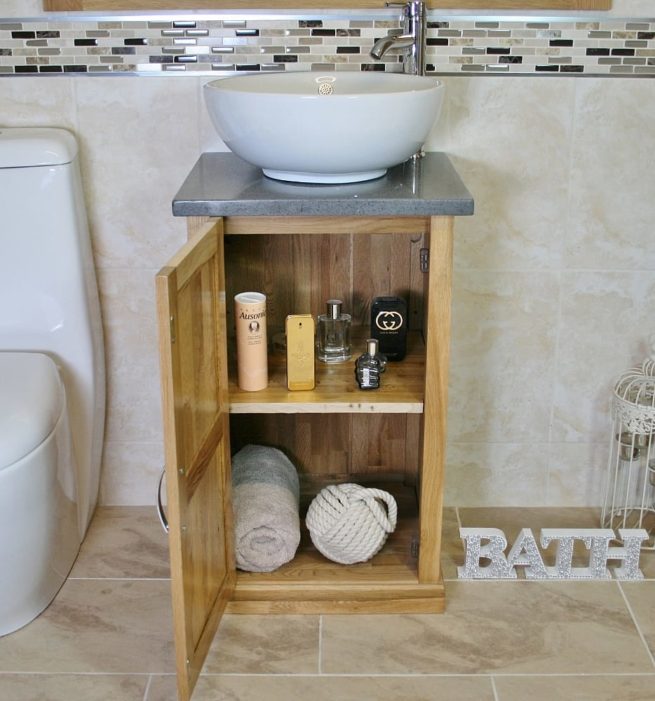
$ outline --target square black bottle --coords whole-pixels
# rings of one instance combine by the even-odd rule
[[[371,337],[378,340],[379,350],[389,361],[398,361],[403,359],[406,353],[407,331],[407,306],[404,298],[393,296],[382,296],[374,298],[371,308]]]

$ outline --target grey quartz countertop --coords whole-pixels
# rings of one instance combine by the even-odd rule
[[[473,214],[473,199],[446,155],[442,153],[428,153],[423,158],[406,162],[392,168],[381,178],[359,183],[340,185],[295,184],[274,180],[264,176],[260,169],[245,162],[234,154],[210,152],[201,156],[173,200],[173,214],[177,216],[457,216]]]

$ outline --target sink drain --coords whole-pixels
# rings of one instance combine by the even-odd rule
[[[332,95],[334,91],[333,84],[337,78],[330,76],[323,76],[315,79],[318,84],[318,95]]]

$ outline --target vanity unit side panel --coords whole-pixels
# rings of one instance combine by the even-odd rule
[[[420,583],[436,583],[442,580],[440,562],[443,496],[445,467],[448,389],[448,375],[450,343],[453,251],[453,217],[432,217],[429,238],[429,270],[426,280],[426,293],[425,338],[426,346],[424,410],[421,437],[421,465],[419,477],[419,517],[420,521],[419,578]]]

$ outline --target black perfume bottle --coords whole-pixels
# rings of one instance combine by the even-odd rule
[[[377,339],[369,339],[366,341],[367,347],[367,351],[357,359],[355,366],[355,373],[357,382],[360,388],[364,390],[371,389],[376,389],[380,387],[380,376],[384,372],[386,364],[386,359],[379,352]]]
[[[403,298],[395,296],[383,296],[374,298],[371,308],[371,337],[378,340],[379,350],[389,361],[400,361],[405,357],[407,336],[407,304]]]

